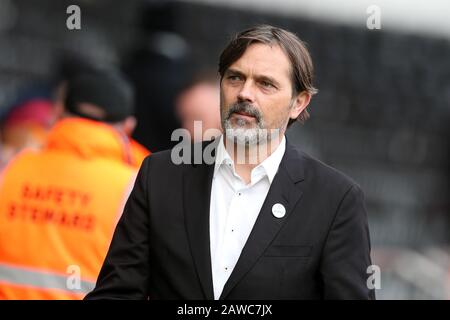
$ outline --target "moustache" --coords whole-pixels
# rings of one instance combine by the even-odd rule
[[[250,104],[246,102],[238,102],[230,106],[228,111],[227,118],[228,119],[230,118],[233,113],[242,113],[255,118],[257,122],[261,122],[262,116],[261,112]]]

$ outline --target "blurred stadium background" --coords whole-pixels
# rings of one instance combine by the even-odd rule
[[[301,0],[265,1],[153,1],[135,0],[121,1],[93,0],[78,1],[54,0],[0,0],[0,116],[6,113],[9,107],[31,96],[50,95],[49,86],[55,75],[55,61],[67,54],[87,57],[99,65],[116,65],[123,69],[136,86],[138,126],[134,137],[154,152],[170,146],[170,133],[179,125],[174,117],[173,102],[178,91],[192,72],[199,68],[216,68],[219,53],[225,43],[236,31],[258,23],[269,23],[292,30],[308,43],[316,69],[316,86],[319,90],[310,107],[311,118],[304,126],[296,125],[290,129],[289,138],[308,152],[353,177],[365,190],[373,250],[373,263],[381,267],[381,289],[376,291],[378,299],[450,299],[450,209],[449,205],[450,87],[450,3],[443,0],[307,1]],[[67,30],[66,25],[66,7],[75,3],[81,7],[81,30]],[[381,30],[369,30],[365,24],[369,15],[365,10],[371,5],[378,5],[381,11]]]

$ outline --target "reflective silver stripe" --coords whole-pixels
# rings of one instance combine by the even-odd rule
[[[68,280],[72,275],[63,276],[61,275],[49,272],[32,270],[3,264],[0,263],[0,281],[4,281],[18,285],[23,285],[32,286],[44,289],[57,289],[67,291],[73,293],[82,293],[86,294],[94,289],[95,283],[87,281],[80,280],[80,289],[70,289],[67,284]]]

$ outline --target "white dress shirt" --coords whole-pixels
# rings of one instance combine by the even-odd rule
[[[222,135],[217,148],[211,192],[210,213],[210,244],[214,297],[217,301],[220,297],[222,290],[237,262],[249,235],[254,225],[278,168],[285,152],[286,144],[284,135],[279,145],[270,156],[252,170],[250,182],[247,186],[243,179],[236,173],[233,161],[225,148]]]

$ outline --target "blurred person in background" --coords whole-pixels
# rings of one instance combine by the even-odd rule
[[[52,92],[54,104],[54,111],[56,115],[60,115],[64,113],[65,107],[65,103],[69,82],[81,74],[101,72],[109,72],[106,70],[115,70],[105,66],[101,69],[91,60],[87,57],[79,54],[74,55],[73,53],[67,52],[63,52],[56,65]],[[142,161],[149,153],[149,150],[133,139],[131,137],[137,125],[135,114],[135,94],[133,94],[133,114],[128,115],[122,130],[126,134],[132,158],[131,164],[139,168]],[[133,91],[135,91],[133,86]]]
[[[188,86],[181,91],[176,101],[176,112],[182,127],[188,130],[194,142],[207,141],[212,139],[221,134],[220,105],[220,100],[219,79],[217,74],[212,72],[204,72],[195,76]],[[194,131],[194,121],[200,121],[197,124],[199,133]]]
[[[56,119],[56,114],[54,113],[53,102],[48,99],[35,97],[12,107],[4,117],[1,122],[0,129],[0,140],[1,144],[0,155],[0,172],[13,157],[25,148],[32,148],[36,150],[42,147],[49,131]]]
[[[62,117],[51,130],[42,151],[26,151],[14,158],[3,174],[0,185],[0,299],[80,299],[92,288],[106,254],[113,231],[129,193],[138,167],[143,159],[150,152],[129,138],[137,121],[133,118],[133,90],[120,75],[103,72],[81,73],[68,82],[65,98],[65,109]]]
[[[32,148],[36,150],[40,149],[43,145],[49,131],[55,123],[61,116],[64,111],[64,101],[66,94],[68,81],[80,73],[91,72],[97,70],[92,61],[85,56],[64,51],[60,55],[55,61],[55,64],[49,77],[41,79],[21,88],[10,103],[11,106],[1,118],[0,125],[0,170],[17,154],[25,148]]]

